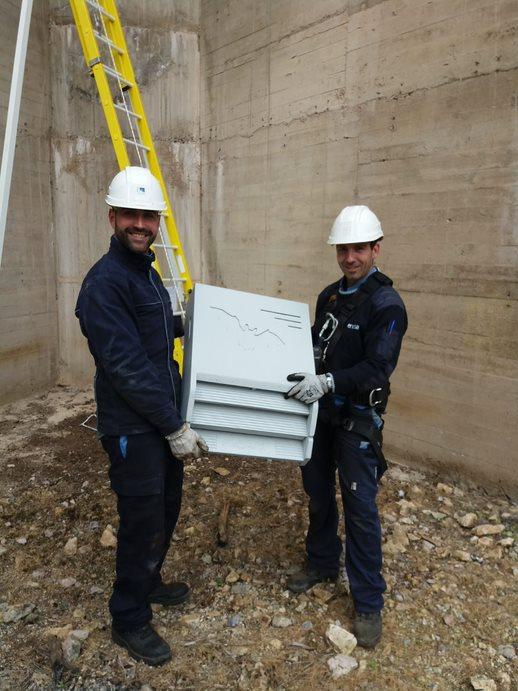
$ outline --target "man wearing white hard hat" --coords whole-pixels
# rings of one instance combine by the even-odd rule
[[[150,248],[158,233],[161,214],[167,207],[158,181],[146,168],[128,167],[114,176],[105,199],[109,207],[109,222],[113,230],[108,252],[91,268],[83,282],[77,302],[76,313],[96,365],[95,386],[98,434],[110,461],[109,475],[112,489],[116,494],[119,519],[116,560],[116,578],[110,602],[113,640],[128,650],[134,658],[152,665],[162,664],[171,658],[171,648],[150,624],[152,617],[151,604],[176,605],[188,599],[189,587],[183,582],[163,583],[160,573],[180,511],[184,461],[197,459],[208,450],[204,442],[182,419],[179,412],[181,380],[177,363],[173,359],[175,323],[169,295],[153,265],[154,255]]]
[[[375,262],[379,255],[383,231],[376,215],[367,206],[350,206],[344,208],[333,223],[328,244],[336,246],[337,262],[344,276],[323,290],[317,301],[315,322],[312,330],[317,374],[295,373],[288,376],[289,381],[296,382],[286,394],[308,404],[319,400],[319,415],[311,460],[302,469],[304,489],[309,498],[309,526],[306,538],[306,568],[288,579],[288,587],[295,593],[306,591],[318,582],[337,579],[342,546],[338,534],[338,511],[335,496],[335,475],[338,470],[346,530],[345,565],[355,611],[353,630],[360,646],[373,648],[381,639],[383,596],[386,586],[382,574],[381,528],[376,502],[378,482],[386,467],[382,449],[382,415],[386,409],[389,393],[389,379],[396,365],[407,324],[405,307],[391,280],[377,269]]]

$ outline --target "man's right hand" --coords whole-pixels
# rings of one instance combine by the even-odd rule
[[[195,431],[191,429],[189,423],[184,423],[178,430],[166,436],[168,442],[172,452],[175,457],[182,461],[188,461],[200,459],[203,453],[207,453],[209,450],[205,441]]]

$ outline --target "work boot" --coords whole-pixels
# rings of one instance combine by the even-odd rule
[[[356,612],[353,628],[353,632],[357,640],[358,645],[364,648],[374,648],[380,642],[382,633],[382,620],[380,612],[364,613]]]
[[[160,604],[167,606],[172,606],[177,605],[187,600],[189,596],[189,587],[187,583],[181,582],[173,582],[169,583],[160,583],[151,593],[148,598],[149,603]]]
[[[138,661],[142,661],[151,666],[159,666],[170,660],[172,656],[171,650],[169,645],[155,630],[148,622],[142,626],[137,628],[124,631],[119,631],[112,627],[112,639],[114,642],[127,650],[131,657]]]
[[[326,581],[336,581],[338,576],[334,575],[324,574],[316,569],[309,567],[306,569],[296,573],[287,580],[287,586],[290,591],[297,594],[305,592],[318,583]]]

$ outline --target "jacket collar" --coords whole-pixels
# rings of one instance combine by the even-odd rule
[[[129,250],[117,239],[115,235],[112,235],[110,241],[110,245],[108,254],[117,260],[129,267],[146,272],[147,273],[155,259],[155,255],[151,250],[146,254],[136,253]]]

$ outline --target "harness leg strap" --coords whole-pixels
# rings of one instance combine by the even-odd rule
[[[376,426],[367,422],[353,418],[344,418],[341,422],[341,426],[347,431],[353,432],[363,437],[369,441],[380,465],[380,470],[379,477],[381,477],[388,467],[385,457],[382,450],[382,441],[383,443],[382,433]]]

